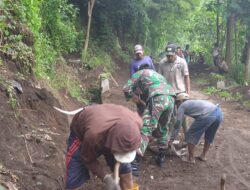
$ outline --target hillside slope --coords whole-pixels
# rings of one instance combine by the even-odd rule
[[[8,81],[2,80],[0,86],[0,103],[1,107],[0,128],[0,182],[4,185],[7,181],[15,184],[18,189],[63,189],[64,165],[64,159],[66,142],[66,138],[68,130],[68,122],[67,117],[64,117],[53,109],[52,105],[60,106],[59,102],[48,89],[36,87],[38,83],[33,78],[21,79],[16,75],[17,71],[14,63],[6,62],[0,67],[1,77],[9,80]],[[16,100],[19,104],[14,110],[10,105]],[[13,88],[13,90],[8,90]]]

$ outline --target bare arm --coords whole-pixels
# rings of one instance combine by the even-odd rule
[[[186,93],[189,94],[190,97],[190,79],[189,75],[185,75],[184,78],[186,90]]]
[[[170,138],[170,142],[173,142],[176,138],[178,135],[179,131],[181,128],[184,116],[184,107],[181,105],[178,109],[176,123],[175,122],[174,131],[173,129],[172,134]]]

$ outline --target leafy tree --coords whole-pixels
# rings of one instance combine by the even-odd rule
[[[238,45],[236,44],[240,44],[241,45],[241,50],[243,51],[240,53],[244,55],[245,52],[245,58],[246,57],[244,61],[245,61],[245,81],[249,81],[250,79],[250,51],[249,47],[250,39],[250,31],[249,33],[250,25],[250,11],[249,13],[250,5],[250,1],[246,0],[241,0],[237,1],[229,1],[229,6],[228,10],[229,14],[234,15],[239,21],[240,28],[242,28],[246,31],[245,34],[243,33],[238,33],[241,34],[238,38],[238,36],[235,37],[235,59],[237,64],[238,58],[238,53],[237,49]],[[243,46],[241,44],[243,43],[237,43],[242,35],[244,36],[245,45]],[[241,30],[239,30],[239,32],[243,31]],[[245,46],[245,50],[244,52],[244,47]],[[237,34],[236,32],[235,30],[235,34]]]

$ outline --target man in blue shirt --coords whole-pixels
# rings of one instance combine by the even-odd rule
[[[147,69],[150,69],[155,70],[155,68],[152,60],[150,56],[144,56],[144,51],[142,45],[138,44],[134,47],[135,58],[132,61],[130,65],[130,76],[131,78],[133,74],[140,70],[140,66],[148,65]],[[143,113],[145,108],[146,107],[141,104],[136,104],[137,106],[137,111],[140,116],[142,116]],[[139,96],[139,97],[142,101],[146,102],[146,99],[148,95],[147,93],[144,94]]]
[[[135,44],[134,50],[135,54],[135,58],[132,61],[130,65],[130,76],[131,76],[138,71],[140,66],[144,64],[145,64],[149,65],[149,69],[155,70],[155,68],[152,60],[150,56],[144,56],[144,51],[142,46],[138,44],[136,46]]]

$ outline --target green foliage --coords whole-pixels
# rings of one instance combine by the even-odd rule
[[[202,92],[207,95],[216,95],[220,97],[220,98],[224,98],[226,100],[233,99],[233,97],[231,93],[225,90],[218,89],[214,87],[208,87],[204,89],[203,88]]]
[[[14,111],[15,110],[19,107],[19,102],[17,100],[15,90],[13,86],[11,81],[6,81],[2,78],[0,78],[0,82],[4,87],[6,90],[7,94],[9,101],[8,99],[8,103]]]
[[[196,83],[200,85],[205,85],[209,84],[209,81],[206,79],[201,79],[203,78],[196,80]]]
[[[218,81],[225,81],[225,76],[220,74],[214,73],[213,72],[210,76],[210,78],[215,80]]]
[[[114,67],[112,59],[109,54],[108,54],[103,50],[99,48],[96,47],[96,48],[89,49],[89,50],[86,55],[82,55],[82,59],[84,60],[84,66],[90,69],[93,69],[98,67],[101,66],[109,71],[113,71]]]
[[[34,61],[34,55],[31,47],[29,47],[25,44],[23,42],[19,42],[15,44],[14,45],[11,49],[12,53],[12,59],[13,61],[21,64],[20,70],[21,68],[22,73],[26,74],[30,74],[32,73],[32,69]]]
[[[48,1],[43,1],[41,4],[41,9],[40,9],[42,21],[42,29],[44,33],[48,35],[58,52],[66,53],[68,52],[72,52],[76,50],[76,46],[77,36],[78,34],[75,27],[75,22],[77,11],[72,5],[68,4],[66,0],[50,0]]]
[[[36,60],[36,64],[34,70],[37,77],[45,78],[49,79],[52,75],[53,76],[55,71],[54,70],[56,62],[56,60],[58,56],[58,54],[51,44],[50,41],[41,34],[41,35],[38,36],[38,40],[39,39],[35,45]]]
[[[106,79],[110,78],[111,74],[110,72],[104,72],[106,73],[101,73],[99,77],[99,78]]]
[[[205,93],[207,95],[218,94],[216,93],[220,92],[220,90],[214,87],[208,87],[202,90],[204,94]]]
[[[79,83],[75,81],[72,81],[70,84],[70,88],[68,85],[69,94],[72,95],[70,96],[75,98],[80,102],[81,102],[85,104],[88,104],[88,100],[82,97],[86,96],[86,92],[82,89],[80,87]]]
[[[72,76],[67,73],[62,69],[58,71],[57,71],[53,77],[54,78],[51,78],[50,82],[51,87],[58,90],[65,89],[66,89],[66,93],[75,98],[79,101],[85,103],[83,104],[87,104],[88,103],[86,91],[82,86],[80,83],[80,81],[74,76]]]
[[[225,8],[223,4],[221,4],[217,6],[215,1],[208,0],[210,1],[201,1],[200,5],[193,13],[190,17],[189,23],[187,26],[187,31],[188,31],[187,35],[189,35],[189,39],[192,43],[191,44],[191,50],[195,52],[202,52],[205,57],[206,61],[207,64],[211,64],[213,63],[212,56],[212,51],[213,45],[216,41],[216,12],[218,8],[220,13],[220,18],[218,19],[222,20],[223,14],[225,10]],[[220,29],[222,41],[224,36],[224,34],[223,36],[224,31]],[[225,26],[224,22],[221,23],[221,29]]]
[[[227,100],[232,99],[232,97],[231,93],[225,90],[222,90],[218,92],[219,97],[223,98]]]
[[[9,95],[9,99],[8,102],[9,104],[12,108],[13,109],[15,110],[19,105],[19,104],[15,96],[14,91],[15,91],[13,87],[12,86],[8,86],[7,91]]]
[[[189,43],[192,51],[196,52],[201,52],[205,55],[206,63],[212,64],[212,59],[211,50],[216,38],[216,13],[219,12],[220,30],[220,45],[224,45],[225,34],[226,30],[225,21],[227,17],[231,12],[236,13],[239,20],[236,24],[237,29],[235,37],[238,43],[236,45],[239,52],[235,55],[234,60],[235,64],[229,67],[230,71],[229,75],[239,83],[243,83],[244,65],[235,63],[241,63],[240,59],[250,24],[249,9],[250,4],[248,0],[236,1],[220,1],[219,5],[216,0],[186,0],[172,1],[158,0],[108,0],[104,1],[96,1],[93,11],[91,27],[89,48],[86,54],[82,56],[85,67],[90,69],[98,67],[104,67],[109,73],[115,68],[111,58],[120,59],[127,63],[130,63],[134,45],[139,43],[144,46],[146,54],[155,55],[163,50],[168,41],[175,42],[182,46]],[[85,29],[87,18],[87,7],[88,1],[69,1],[75,3],[82,12],[78,16],[78,9],[72,5],[66,0],[33,0],[11,1],[4,0],[0,2],[1,9],[4,9],[4,14],[0,14],[0,37],[1,41],[0,48],[2,52],[20,65],[23,72],[30,73],[31,67],[35,72],[36,76],[54,80],[56,64],[62,55],[66,55],[72,52],[81,52],[86,33]],[[34,35],[34,45],[27,45],[24,41],[25,35],[21,33],[24,27]],[[76,89],[71,91],[74,96],[83,92],[77,88],[78,84],[72,84]],[[211,76],[216,80],[225,80],[217,76]],[[211,93],[215,90],[211,89],[207,93]],[[76,31],[80,27],[83,31]],[[228,7],[226,2],[231,2]],[[20,25],[21,30],[17,30]],[[226,94],[222,93],[225,98]],[[77,17],[81,14],[81,18]],[[207,81],[199,81],[205,83]]]
[[[20,106],[16,96],[16,91],[13,86],[11,81],[6,81],[4,77],[2,76],[0,76],[0,85],[1,85],[6,89],[7,97],[8,95],[8,100],[7,102],[13,110],[18,110],[16,109]],[[17,112],[16,114],[15,112],[15,116],[18,116]]]
[[[34,36],[34,52],[29,51],[31,47],[20,46],[20,43],[18,43],[20,48],[23,47],[20,56],[18,57],[20,62],[24,62],[23,65],[27,65],[32,56],[34,61],[36,62],[34,70],[35,70],[35,73],[38,77],[49,78],[54,74],[54,68],[57,57],[62,53],[66,53],[71,52],[76,50],[76,45],[77,33],[75,28],[76,10],[72,5],[68,4],[66,0],[51,0],[47,1],[35,0],[24,0],[14,4],[13,2],[11,5],[15,13],[15,17],[10,14],[14,24],[17,21],[27,25],[32,32]],[[34,55],[31,56],[32,53],[35,53],[35,61],[34,59]]]
[[[28,74],[32,73],[32,67],[34,63],[34,56],[32,48],[26,45],[23,41],[23,34],[19,31],[21,27],[20,25],[19,29],[15,20],[10,21],[9,23],[8,19],[13,19],[13,17],[10,13],[10,12],[6,11],[4,17],[3,15],[0,24],[0,38],[1,42],[0,47],[1,52],[5,53],[8,57],[11,60],[15,62],[19,65],[19,68],[23,73]],[[8,8],[10,7],[5,7]]]
[[[243,95],[238,92],[237,92],[233,95],[233,99],[236,101],[241,101],[243,97]]]
[[[234,79],[238,84],[244,84],[244,74],[245,68],[244,64],[232,64],[229,73],[230,78]]]
[[[19,6],[15,8],[16,13],[17,11],[17,15],[20,19],[18,20],[28,25],[28,26],[36,37],[39,34],[41,25],[41,19],[42,21],[40,14],[40,5],[42,1],[40,0],[23,0],[16,6]]]
[[[239,15],[242,20],[246,25],[250,26],[250,11],[249,13],[250,7],[250,1],[248,0],[243,0],[241,1],[232,1],[230,4],[229,8],[229,12],[233,12]]]
[[[124,62],[126,63],[130,63],[131,61],[131,56],[129,56],[129,53],[121,50],[117,51],[115,52],[117,52],[116,55],[118,57]]]

